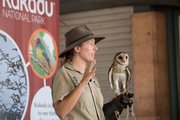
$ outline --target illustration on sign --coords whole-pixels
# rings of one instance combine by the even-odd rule
[[[29,57],[31,66],[36,74],[41,78],[50,78],[53,74],[55,71],[57,62],[57,49],[54,38],[53,37],[49,32],[43,29],[39,29],[33,33],[30,39],[29,46]]]
[[[1,120],[14,120],[14,119],[18,120],[23,119],[27,108],[28,103],[29,91],[29,79],[27,69],[24,60],[20,51],[18,47],[12,38],[6,33],[0,30],[0,77],[1,75],[0,84],[0,112]]]

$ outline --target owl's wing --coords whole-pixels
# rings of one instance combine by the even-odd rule
[[[126,68],[127,78],[127,85],[129,85],[131,81],[131,72],[129,68],[129,67]]]
[[[108,72],[108,78],[111,89],[113,89],[112,81],[112,77],[113,67],[111,66]]]

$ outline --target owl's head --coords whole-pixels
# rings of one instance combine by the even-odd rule
[[[114,58],[114,61],[121,65],[126,66],[130,65],[129,64],[129,55],[125,52],[120,52],[116,54]]]

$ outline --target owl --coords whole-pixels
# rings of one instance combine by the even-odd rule
[[[127,87],[130,83],[131,79],[131,75],[130,71],[128,67],[129,63],[129,55],[125,52],[120,52],[116,54],[114,58],[113,62],[108,72],[108,76],[111,89],[113,89],[114,95],[117,96],[121,94],[123,94],[127,92]]]

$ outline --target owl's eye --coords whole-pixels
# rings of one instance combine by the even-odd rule
[[[126,60],[128,58],[126,55]]]
[[[117,57],[120,59],[123,59],[122,56]]]

